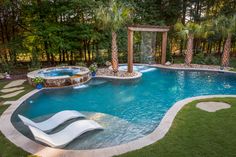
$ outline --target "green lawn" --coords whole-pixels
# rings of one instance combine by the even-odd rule
[[[29,153],[28,153],[24,151],[20,148],[16,146],[6,139],[2,133],[0,133],[0,157],[23,157],[30,156]],[[27,82],[22,85],[22,86],[26,87],[24,89],[25,91],[18,95],[14,97],[6,99],[2,98],[0,98],[0,115],[9,107],[6,105],[1,106],[2,103],[6,101],[10,101],[19,99],[19,98],[27,93],[33,89]],[[0,83],[0,89],[1,89],[7,84],[11,81],[9,80],[1,80]],[[0,95],[5,94],[0,92]]]
[[[30,154],[24,151],[20,148],[11,143],[10,141],[6,139],[4,135],[1,132],[0,134],[0,157],[25,157],[30,155]],[[4,111],[5,110],[6,110],[8,106],[0,106],[0,116]]]
[[[236,155],[236,124],[235,126],[236,118],[236,98],[221,98],[217,99],[207,99],[207,101],[218,101],[227,102],[233,106],[229,109],[218,111],[214,113],[209,113],[201,110],[195,107],[195,104],[200,101],[193,102],[183,108],[180,113],[178,113],[170,130],[164,138],[158,142],[152,145],[146,147],[142,149],[119,156],[120,157],[235,157]]]

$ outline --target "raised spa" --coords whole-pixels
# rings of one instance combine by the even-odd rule
[[[43,78],[45,80],[44,85],[46,87],[62,87],[67,86],[84,83],[85,82],[90,79],[89,73],[89,69],[84,67],[72,66],[65,66],[63,67],[54,67],[42,69],[31,72],[27,74],[28,80],[30,84],[34,85],[32,79],[39,77]]]
[[[236,94],[236,75],[223,73],[213,72],[173,70],[168,70],[150,67],[143,67],[144,72],[141,79],[135,81],[127,82],[110,81],[101,79],[92,79],[82,88],[78,88],[74,87],[61,89],[45,89],[26,100],[14,113],[12,117],[12,123],[19,131],[29,138],[33,139],[29,131],[20,121],[17,117],[17,114],[21,114],[36,121],[42,120],[57,112],[64,110],[77,110],[86,115],[88,119],[94,120],[103,126],[104,130],[84,134],[65,147],[64,149],[89,149],[109,147],[125,143],[145,136],[153,131],[158,125],[166,112],[175,102],[188,97],[203,95],[226,94]]]

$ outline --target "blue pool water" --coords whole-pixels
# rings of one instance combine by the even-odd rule
[[[144,73],[140,80],[132,82],[128,82],[110,81],[94,79],[89,82],[88,85],[81,88],[74,88],[56,89],[44,90],[28,99],[17,109],[12,118],[13,125],[20,131],[27,136],[32,138],[28,129],[23,127],[23,125],[16,116],[17,114],[21,114],[36,121],[44,119],[56,112],[69,109],[70,110],[77,110],[85,114],[87,118],[95,120],[105,128],[103,131],[98,131],[87,133],[70,143],[65,149],[83,149],[102,148],[116,145],[128,142],[144,136],[150,133],[156,128],[166,112],[174,103],[184,98],[203,95],[226,94],[236,94],[236,75],[230,74],[210,72],[186,71],[182,71],[158,69],[154,69]]]
[[[77,69],[73,69],[59,68],[54,68],[56,69],[52,69],[44,71],[41,71],[40,70],[39,75],[46,77],[50,77],[65,76],[72,76],[79,72],[81,70]]]

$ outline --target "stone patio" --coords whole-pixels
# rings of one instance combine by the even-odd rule
[[[6,93],[13,92],[24,89],[24,87],[15,87],[11,88],[6,88],[1,90],[2,93]]]
[[[5,88],[3,89],[15,87],[17,86],[20,86],[27,80],[21,79],[23,80],[16,80],[11,82],[2,88]]]
[[[23,90],[18,90],[20,91],[15,91],[15,92],[3,95],[0,96],[2,98],[9,98],[14,97],[23,92],[25,91]]]

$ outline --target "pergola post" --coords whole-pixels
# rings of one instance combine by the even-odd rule
[[[163,32],[162,37],[162,54],[161,63],[163,66],[166,62],[166,54],[167,40],[167,32]]]
[[[128,72],[131,73],[133,72],[133,31],[128,29]]]

